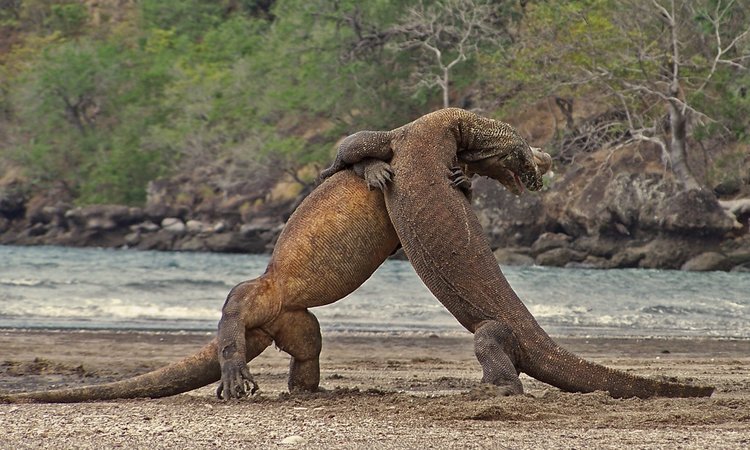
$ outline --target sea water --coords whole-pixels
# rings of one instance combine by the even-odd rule
[[[168,330],[212,331],[216,329],[222,304],[231,288],[239,282],[262,275],[269,259],[268,255],[162,252],[126,250],[68,248],[48,246],[32,247],[0,246],[0,328],[49,329]],[[564,269],[535,267],[503,267],[508,281],[543,327],[554,336],[704,336],[750,338],[750,273],[691,272],[632,269],[606,270]],[[324,331],[389,333],[422,333],[453,334],[466,333],[421,282],[407,261],[388,260],[358,290],[335,304],[313,309]]]

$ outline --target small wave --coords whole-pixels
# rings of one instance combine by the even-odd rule
[[[80,284],[80,282],[72,279],[64,280],[44,280],[29,278],[14,278],[10,279],[6,278],[4,279],[0,279],[0,285],[19,287],[52,287],[66,285],[75,285]]]
[[[540,318],[563,317],[567,317],[578,316],[583,314],[587,314],[590,310],[584,306],[572,305],[536,304],[527,306],[534,317]]]
[[[681,315],[685,315],[690,314],[696,311],[689,308],[680,307],[676,306],[660,305],[653,305],[641,309],[642,313],[653,314],[660,314]]]
[[[208,307],[197,307],[193,305],[179,306],[171,306],[155,304],[133,304],[117,299],[110,299],[94,302],[87,302],[83,304],[34,305],[22,304],[10,309],[3,310],[0,317],[11,318],[29,318],[33,317],[45,319],[60,318],[74,318],[78,320],[106,321],[117,320],[151,320],[155,321],[174,320],[205,320],[218,321],[220,314],[219,309]]]
[[[0,285],[12,286],[16,286],[33,287],[44,285],[46,282],[42,280],[23,278],[17,279],[0,279]]]
[[[183,288],[187,286],[202,287],[212,288],[211,287],[226,289],[230,289],[235,285],[219,280],[206,280],[196,279],[181,278],[177,279],[152,280],[142,281],[136,281],[123,284],[124,287],[144,290],[153,289],[165,289],[172,288],[176,286]]]
[[[100,307],[99,314],[112,317],[118,319],[144,319],[161,321],[164,320],[207,320],[218,321],[221,315],[220,311],[214,308],[198,308],[191,306],[167,306],[152,304],[136,305],[121,303],[119,304],[111,304]]]

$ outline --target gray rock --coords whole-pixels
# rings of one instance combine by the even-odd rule
[[[261,218],[256,218],[249,222],[240,226],[240,233],[249,236],[261,234],[266,232],[271,231],[278,227],[279,221],[273,218],[267,217]]]
[[[624,249],[628,240],[620,237],[600,236],[584,236],[580,237],[571,243],[571,248],[595,256],[605,258],[610,258],[618,252]]]
[[[750,263],[746,263],[744,264],[738,265],[732,268],[730,272],[737,272],[746,273],[750,272]]]
[[[685,262],[693,257],[709,250],[714,247],[715,242],[693,235],[662,235],[640,247],[643,256],[638,263],[638,267],[643,268],[680,269]]]
[[[181,219],[173,217],[162,219],[161,224],[161,228],[164,230],[174,234],[181,234],[185,233],[186,229],[187,228],[185,224]]]
[[[631,268],[638,267],[639,263],[645,256],[645,249],[641,248],[625,248],[611,257],[610,262],[612,268]]]
[[[205,251],[209,250],[204,238],[199,236],[193,235],[188,235],[185,239],[181,240],[175,244],[175,249],[182,251]]]
[[[500,265],[509,266],[530,266],[535,264],[535,261],[533,257],[508,250],[506,249],[500,248],[494,251],[495,258]]]
[[[712,192],[705,190],[691,190],[680,192],[673,196],[667,204],[663,205],[664,226],[666,230],[703,236],[722,236],[741,225],[727,215]]]
[[[140,223],[130,226],[130,230],[134,232],[146,233],[155,232],[161,228],[156,224],[150,221],[145,221]]]
[[[177,237],[177,234],[161,229],[159,231],[142,235],[140,240],[137,245],[137,248],[143,250],[172,250],[174,247],[174,243]]]
[[[69,210],[65,213],[65,217],[69,223],[76,227],[94,231],[107,230],[111,230],[122,227],[127,227],[143,220],[144,214],[140,208],[129,207],[121,205],[90,205],[92,206],[80,207]]]
[[[211,251],[215,251],[235,253],[262,253],[266,251],[268,240],[256,235],[251,237],[239,232],[227,232],[209,235],[205,240],[206,247]]]
[[[546,232],[539,236],[531,247],[531,254],[535,256],[553,249],[568,247],[571,241],[571,237],[562,233],[558,233]]]
[[[731,269],[733,265],[727,256],[717,252],[704,252],[690,259],[683,264],[681,268],[682,270],[691,271],[725,271]]]
[[[208,227],[202,222],[197,220],[191,219],[186,222],[186,227],[188,232],[193,233],[200,233],[207,229]]]
[[[570,262],[579,262],[584,260],[587,256],[585,253],[568,248],[556,248],[537,255],[535,260],[538,265],[560,267],[565,267]]]
[[[570,262],[565,265],[565,268],[571,268],[594,269],[607,269],[612,268],[612,262],[605,258],[596,256],[588,255],[584,260],[579,262],[573,261]]]
[[[547,215],[543,202],[542,196],[537,193],[526,192],[519,196],[515,196],[497,182],[481,178],[473,182],[473,200],[472,205],[480,222],[488,236],[492,247],[496,248],[500,247],[505,248],[517,246],[530,246],[545,230]]]
[[[125,235],[124,240],[125,244],[129,247],[136,247],[140,241],[141,237],[140,233],[138,232],[132,232]]]

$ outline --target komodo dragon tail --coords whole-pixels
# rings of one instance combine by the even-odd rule
[[[156,398],[169,396],[189,391],[209,384],[218,381],[221,377],[216,338],[193,355],[172,364],[138,376],[119,381],[90,386],[42,391],[7,394],[0,394],[0,403],[32,403],[36,402],[53,403],[69,403],[130,398]]]
[[[709,397],[714,391],[713,387],[699,386],[640,377],[594,363],[579,357],[556,344],[541,328],[529,314],[528,323],[518,327],[517,335],[523,335],[520,344],[524,356],[518,365],[520,370],[537,379],[569,392],[579,392],[608,391],[611,396],[617,398],[637,397],[641,398],[656,397]]]

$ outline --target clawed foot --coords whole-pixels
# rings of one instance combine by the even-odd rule
[[[470,179],[466,176],[463,170],[459,167],[455,166],[450,169],[451,173],[450,177],[452,186],[461,190],[465,194],[467,198],[471,198],[471,183]]]
[[[393,170],[390,164],[383,161],[375,160],[370,162],[369,162],[364,171],[364,177],[369,189],[377,188],[384,191],[387,184],[393,180]]]
[[[217,398],[228,400],[236,397],[237,399],[252,395],[258,390],[258,385],[254,380],[244,362],[225,362],[222,367],[222,378],[216,392]]]

